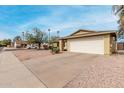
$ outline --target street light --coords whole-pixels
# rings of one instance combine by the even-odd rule
[[[50,31],[52,30],[48,29],[49,35],[49,45],[50,43]]]
[[[60,31],[57,31],[57,36],[59,39],[59,35]]]
[[[23,40],[24,42],[24,32],[22,32]]]

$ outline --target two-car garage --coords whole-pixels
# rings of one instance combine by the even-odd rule
[[[87,53],[100,54],[104,54],[104,37],[102,36],[96,36],[98,37],[94,36],[96,37],[92,37],[86,38],[88,37],[80,38],[70,39],[66,42],[68,42],[68,47],[69,45],[68,49],[70,52],[74,52]]]

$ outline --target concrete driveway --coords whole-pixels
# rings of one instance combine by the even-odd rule
[[[42,83],[43,81],[45,85],[46,84],[47,87],[64,87],[68,82],[74,78],[80,73],[81,67],[80,63],[76,63],[77,59],[76,61],[76,58],[81,55],[80,54],[67,53],[61,54],[45,57],[43,58],[38,58],[36,61],[36,59],[25,61],[23,61],[23,62],[29,70],[30,69],[41,81],[42,79]],[[74,58],[75,60],[72,59]]]
[[[28,61],[23,61],[23,62],[28,69],[48,87],[124,87],[124,64],[123,59],[124,61],[124,56],[122,55],[105,56],[101,55],[79,54],[81,53],[70,53],[66,52],[61,54],[47,56],[45,57],[40,57],[36,59],[26,60]]]

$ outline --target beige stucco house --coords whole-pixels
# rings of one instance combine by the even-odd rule
[[[112,31],[101,31],[97,32],[99,31],[82,30],[79,30],[66,37],[62,38],[60,38],[59,43],[59,47],[61,51],[66,50],[70,52],[86,53],[95,54],[102,54],[109,55],[116,52],[117,47],[116,40],[116,32]]]
[[[15,40],[14,45],[15,48],[23,48],[27,46],[27,42],[25,41],[19,40]]]

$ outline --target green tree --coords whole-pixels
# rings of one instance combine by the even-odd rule
[[[48,42],[48,38],[47,34],[39,29],[40,28],[35,27],[35,29],[34,27],[30,33],[29,32],[28,30],[25,34],[25,37],[26,41],[30,44],[38,43],[38,46],[40,50],[41,43],[47,43]]]
[[[34,36],[36,40],[36,43],[38,43],[39,50],[42,42],[43,44],[44,42],[45,37],[46,39],[46,33],[40,30],[40,29],[36,27],[32,30],[34,31]]]
[[[25,34],[25,39],[27,40],[28,44],[34,44],[36,41],[36,39],[33,34],[32,34],[27,31]]]
[[[2,45],[2,41],[0,41],[0,47]]]
[[[59,37],[57,36],[51,36],[50,43],[54,42],[59,40]]]
[[[2,45],[6,46],[11,44],[11,39],[5,39],[1,41],[1,45]]]
[[[15,36],[13,40],[15,42],[17,40],[22,40],[21,37],[22,36]]]
[[[124,5],[115,5],[114,4],[113,9],[114,14],[119,16],[118,24],[119,24],[118,36],[121,37],[122,37],[122,34],[124,37]]]

